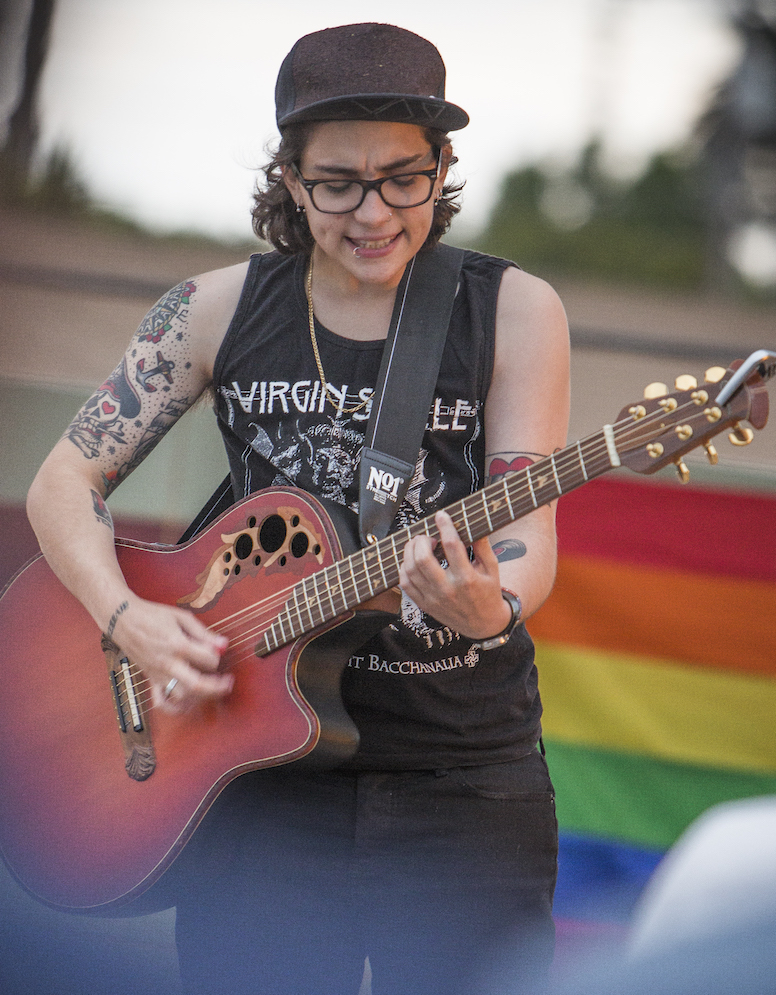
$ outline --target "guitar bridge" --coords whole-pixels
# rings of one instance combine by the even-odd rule
[[[134,780],[144,781],[155,771],[156,757],[145,713],[145,705],[139,679],[141,674],[113,641],[103,634],[102,641],[119,729],[119,734],[125,758],[124,765],[128,776]]]

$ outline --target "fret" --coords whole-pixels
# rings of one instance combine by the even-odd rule
[[[310,619],[310,627],[314,629],[314,624],[310,610],[309,600],[304,595],[305,593],[304,582],[295,585],[292,590],[294,607],[297,616],[299,632],[295,632],[295,636],[307,631],[307,625],[302,618],[302,610],[305,609]],[[303,597],[302,601],[300,605],[300,593]]]
[[[389,537],[391,542],[392,552],[396,573],[397,582],[400,574],[401,565],[396,546],[396,542],[397,534],[394,534]],[[405,537],[405,544],[409,536],[409,530],[404,529]]]
[[[317,604],[317,592],[315,589],[315,576],[313,573],[312,577],[304,580],[301,585],[301,589],[305,600],[305,605],[310,621],[310,628],[313,629],[317,626],[314,618],[312,609],[314,604]],[[307,581],[311,579],[313,582],[313,591],[314,597],[311,599],[308,593],[307,586]]]
[[[349,577],[348,586],[347,607],[351,607],[354,604],[358,604],[360,600],[360,589],[356,574],[355,560],[352,556],[342,562],[347,569],[347,572]]]
[[[511,499],[507,476],[501,482],[503,486],[504,494],[510,515],[510,520],[514,521],[517,517],[514,511]]]
[[[313,574],[304,581],[304,589],[310,617],[311,621],[311,627],[314,629],[325,620],[319,594],[317,582],[317,574]]]
[[[559,495],[563,495],[563,489],[560,482],[555,461],[554,454],[550,454],[550,460],[557,490]]]
[[[461,512],[463,519],[464,525],[466,532],[466,537],[469,545],[473,539],[470,527],[466,510],[466,506],[465,502],[460,502]]]
[[[342,608],[340,611],[347,609],[348,603],[345,593],[340,570],[340,563],[345,561],[339,561],[334,563],[334,568],[337,578],[337,584],[340,596],[342,600]],[[335,615],[340,613],[335,611]]]
[[[338,612],[333,599],[333,589],[334,585],[329,581],[329,574],[332,568],[327,568],[324,572],[326,579],[326,589],[331,609],[331,618],[335,618],[337,616]]]
[[[379,543],[372,547],[374,550],[377,563],[379,567],[383,586],[383,590],[387,590],[391,586],[386,577],[383,565],[383,560],[380,548],[382,544]]]
[[[486,498],[485,492],[481,492],[482,494],[482,503],[488,525],[488,534],[492,533],[494,530],[488,505],[488,502]]]
[[[371,582],[369,568],[367,561],[367,559],[370,549],[369,548],[362,550],[362,558],[365,577],[370,597],[374,597],[375,591]]]
[[[576,447],[577,451],[580,465],[584,479],[587,482],[589,478],[587,472],[584,460],[582,455],[581,442],[577,440]]]
[[[292,638],[296,638],[303,630],[300,607],[298,601],[296,588],[292,588],[290,596],[286,603],[284,610],[288,618],[291,629]],[[293,612],[296,612],[296,623],[294,620]]]
[[[530,467],[526,467],[524,471],[528,484],[532,501],[535,509],[539,507],[534,490]]]
[[[343,609],[348,609],[353,605],[358,603],[358,586],[355,577],[352,560],[349,558],[338,563],[338,576],[340,580],[343,605]],[[341,568],[345,569],[347,574],[347,578],[344,582],[342,579],[342,572]]]
[[[281,639],[279,642],[275,636],[277,645],[288,641],[285,630],[283,624],[283,611],[277,617],[275,622],[272,627],[273,631],[273,635],[276,625],[280,628],[281,635]]]
[[[318,590],[317,579],[318,574],[314,572],[308,580],[312,582],[313,594],[313,599],[318,611],[320,618],[318,624],[324,623],[325,619],[322,606],[320,602],[320,595]],[[311,612],[311,621],[312,619],[312,610]]]

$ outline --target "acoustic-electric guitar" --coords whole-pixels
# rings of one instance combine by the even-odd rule
[[[432,516],[361,549],[352,527],[313,497],[294,488],[273,487],[238,502],[189,542],[171,547],[118,539],[115,550],[129,584],[141,597],[188,608],[230,641],[221,665],[235,673],[235,688],[227,698],[178,716],[151,709],[144,673],[106,637],[38,555],[18,572],[0,598],[0,850],[14,877],[37,899],[61,910],[113,914],[151,886],[173,862],[220,791],[240,773],[290,762],[337,764],[355,752],[359,735],[341,703],[338,684],[350,654],[394,617],[379,610],[379,596],[397,585],[403,546],[415,534],[437,535]],[[711,439],[726,428],[737,445],[752,440],[742,421],[762,429],[769,413],[765,380],[776,371],[776,354],[762,351],[727,370],[709,371],[703,386],[680,379],[673,394],[664,387],[623,410],[614,424],[447,507],[462,539],[467,545],[619,465],[649,474],[672,462],[686,475],[682,455],[702,444],[716,462]]]

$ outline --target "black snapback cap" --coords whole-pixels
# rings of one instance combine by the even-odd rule
[[[362,23],[325,29],[304,36],[298,40],[281,65],[275,89],[276,117],[279,129],[296,122],[334,120],[370,120],[409,123],[448,131],[461,129],[469,123],[469,117],[463,109],[445,100],[445,66],[436,46],[413,32],[388,24]]]

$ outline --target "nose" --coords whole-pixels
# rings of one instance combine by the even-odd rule
[[[373,226],[383,222],[392,216],[393,210],[385,202],[376,188],[368,191],[361,205],[355,210],[354,215],[359,221]]]

